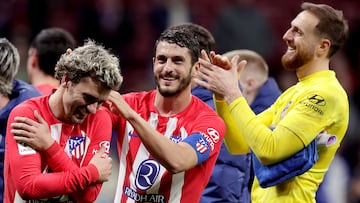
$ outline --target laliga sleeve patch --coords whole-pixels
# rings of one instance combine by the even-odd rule
[[[203,136],[199,133],[194,133],[196,134],[192,134],[182,141],[185,142],[192,146],[196,152],[198,159],[198,165],[206,160],[207,160],[210,155],[210,148],[209,144],[204,136]]]
[[[27,145],[26,144],[18,143],[18,151],[20,155],[25,155],[36,154],[36,151],[34,149]]]

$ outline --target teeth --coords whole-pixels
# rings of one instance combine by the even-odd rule
[[[170,80],[171,81],[176,79],[174,78],[166,78],[166,77],[162,79],[166,80]]]

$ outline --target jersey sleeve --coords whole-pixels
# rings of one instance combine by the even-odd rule
[[[230,113],[229,108],[225,100],[217,100],[214,96],[215,105],[215,109],[224,121],[226,126],[226,134],[225,132],[224,142],[226,147],[231,154],[245,154],[250,152],[250,150],[245,140],[241,134],[240,135],[240,130],[235,121]]]
[[[217,156],[220,150],[221,145],[223,141],[223,138],[225,134],[225,125],[222,119],[216,114],[207,114],[205,110],[205,112],[201,112],[197,120],[193,121],[194,125],[192,131],[186,139],[182,140],[187,143],[193,147],[198,157],[198,164],[203,162],[212,156]]]
[[[237,126],[239,127],[240,133],[244,138],[251,149],[263,164],[270,164],[278,162],[287,158],[294,154],[305,146],[303,143],[294,133],[291,129],[278,126],[273,130],[269,128],[269,126],[264,123],[262,116],[267,114],[261,114],[257,117],[248,105],[244,97],[240,97],[234,101],[229,105],[229,109],[231,114],[235,121]]]
[[[310,143],[322,131],[333,122],[334,118],[331,114],[331,108],[334,108],[336,100],[334,98],[330,93],[325,93],[316,89],[314,91],[306,92],[296,100],[285,114],[285,115],[276,125],[273,129],[265,122],[267,114],[265,112],[257,117],[246,103],[245,99],[237,99],[229,105],[229,109],[239,128],[242,135],[256,156],[265,164],[270,164],[278,162],[287,158],[299,151]],[[323,100],[326,101],[328,105],[322,105],[322,103],[315,104],[315,103]]]

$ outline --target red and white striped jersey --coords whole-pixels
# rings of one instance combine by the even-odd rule
[[[98,171],[94,165],[87,165],[100,146],[106,146],[109,152],[112,128],[111,130],[111,120],[107,111],[99,110],[94,114],[90,114],[82,124],[67,124],[56,119],[51,112],[48,101],[50,96],[45,96],[28,100],[16,107],[10,114],[7,130],[5,157],[5,194],[4,202],[28,202],[21,199],[17,191],[25,191],[32,197],[36,197],[33,202],[92,202],[96,200],[101,188],[101,184],[93,184],[98,178]],[[18,143],[14,140],[10,125],[16,116],[26,117],[36,120],[34,116],[34,110],[37,110],[41,116],[45,119],[49,126],[51,135],[56,141],[51,147],[43,152],[39,152],[34,150],[30,147]]]
[[[145,202],[160,203],[164,202],[179,203],[183,203],[198,202],[212,172],[213,167],[217,158],[225,131],[225,125],[221,118],[206,104],[194,96],[191,102],[187,108],[183,111],[174,116],[166,117],[159,115],[154,105],[154,98],[157,90],[148,92],[132,93],[123,95],[124,98],[131,107],[154,128],[169,139],[176,143],[185,141],[192,136],[196,138],[193,147],[197,154],[205,155],[203,159],[197,166],[187,171],[175,174],[171,173],[156,160],[151,155],[141,141],[133,127],[125,120],[121,117],[113,115],[113,123],[118,133],[117,141],[119,160],[119,173],[116,194],[114,202],[118,203],[131,202]]]

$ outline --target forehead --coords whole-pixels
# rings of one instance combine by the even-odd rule
[[[75,84],[74,83],[74,87],[78,93],[83,94],[89,95],[94,97],[99,98],[107,97],[110,91],[110,88],[104,86],[101,82],[97,81],[95,81],[89,77],[85,77],[80,79],[79,83]]]
[[[160,41],[157,46],[156,49],[156,54],[155,52],[156,57],[159,56],[174,57],[178,56],[177,57],[189,58],[189,59],[191,58],[190,54],[189,49],[185,47],[181,47],[175,43],[171,43],[164,41]]]
[[[300,12],[296,17],[291,23],[292,26],[297,27],[303,31],[310,31],[314,30],[319,21],[318,17],[309,11],[305,10],[305,11]]]

